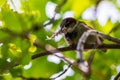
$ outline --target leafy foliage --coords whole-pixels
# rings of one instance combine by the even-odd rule
[[[83,20],[84,21],[93,27],[97,30],[115,37],[120,38],[120,28],[119,30],[120,24],[120,14],[118,19],[116,21],[112,21],[112,17],[108,14],[109,18],[106,22],[105,25],[101,24],[98,17],[97,18],[97,13],[99,13],[99,9],[97,12],[98,5],[101,4],[106,1],[102,0],[92,0],[94,1],[88,0],[17,0],[17,1],[21,3],[20,9],[21,11],[19,12],[16,7],[15,2],[16,0],[9,0],[9,1],[5,0],[0,0],[0,52],[0,79],[3,80],[19,80],[32,78],[37,79],[46,79],[50,78],[53,74],[58,73],[63,70],[63,66],[67,64],[62,61],[61,59],[59,63],[53,62],[51,62],[48,58],[48,56],[44,56],[34,60],[31,59],[31,56],[36,53],[41,52],[55,48],[63,46],[67,46],[66,42],[65,42],[64,38],[55,38],[58,40],[46,40],[46,36],[51,36],[55,30],[59,28],[59,25],[61,21],[65,17],[66,12],[70,12],[74,13],[74,17],[79,20]],[[104,52],[100,50],[96,50],[96,54],[92,64],[92,70],[91,79],[94,80],[107,80],[117,73],[116,69],[119,67],[120,63],[119,54],[120,56],[120,50],[114,49],[112,50],[108,50]],[[52,3],[56,5],[55,10],[54,9],[52,10],[56,11],[56,15],[58,15],[58,18],[55,17],[55,20],[50,19],[50,15],[46,15],[46,7],[47,3]],[[81,80],[82,76],[80,72],[72,67],[74,74],[70,76],[66,76],[63,80]],[[83,17],[83,15],[87,9],[92,8],[90,7],[94,7],[93,16],[91,16],[95,19],[87,19]],[[71,59],[76,59],[76,53],[73,51],[68,51],[63,53],[65,57],[67,57]],[[118,0],[109,0],[105,2],[107,2],[113,5],[116,10],[120,13],[119,8],[120,10],[120,7],[117,2]],[[90,53],[89,51],[88,51],[84,54],[87,59]],[[48,23],[46,27],[45,25],[47,21],[51,21],[51,23]],[[35,42],[37,42],[38,46],[34,46]],[[105,41],[105,43],[110,43],[107,41]],[[10,1],[11,2],[11,4],[7,3]],[[89,17],[92,14],[88,14]],[[49,5],[50,7],[53,5]],[[53,16],[55,15],[53,12]],[[100,16],[103,17],[104,19],[104,16]],[[69,14],[66,15],[69,16]],[[48,27],[47,29],[45,28]]]

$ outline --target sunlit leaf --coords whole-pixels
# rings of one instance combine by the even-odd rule
[[[61,4],[64,6],[61,7],[61,12],[65,12],[71,10],[71,6],[74,1],[72,0],[66,0],[66,3]],[[58,6],[60,4],[63,2],[63,0],[58,0],[57,4],[58,2]],[[60,2],[61,2],[61,3],[60,3]]]
[[[75,17],[80,17],[80,16],[85,9],[88,8],[91,4],[90,0],[74,0],[73,5],[72,3],[72,8],[71,8],[75,13]]]
[[[64,55],[69,58],[76,59],[76,53],[73,51],[67,51],[69,52],[64,52]]]
[[[2,14],[2,19],[4,22],[6,27],[11,30],[18,33],[22,32],[22,29],[19,21],[16,15],[16,13],[15,13],[7,7],[7,4],[6,7],[2,8],[1,12]]]
[[[42,22],[45,20],[46,20],[47,17],[46,16],[45,8],[47,1],[48,0],[29,0],[29,6],[31,10],[39,10],[40,12],[40,17],[39,21]]]
[[[0,0],[0,7],[2,7],[2,6],[5,2],[7,0]]]
[[[103,29],[102,29],[105,34],[106,32],[106,34],[110,32],[113,28],[114,27],[112,22],[110,21],[108,21],[104,27],[103,25]]]

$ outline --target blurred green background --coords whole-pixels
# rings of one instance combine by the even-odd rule
[[[115,37],[120,38],[120,0],[0,0],[0,80],[28,80],[32,78],[32,79],[36,80],[47,80],[51,77],[53,77],[60,73],[62,71],[67,67],[67,64],[63,61],[57,57],[53,55],[45,56],[32,60],[31,57],[34,54],[45,51],[49,49],[68,46],[65,41],[61,34],[53,40],[46,40],[46,36],[52,36],[52,35],[59,27],[61,20],[67,17],[73,17],[77,19],[85,22],[90,26],[97,30],[106,34],[108,34]],[[92,65],[92,69],[91,80],[112,80],[117,73],[120,72],[120,60],[119,58],[120,54],[120,50],[118,49],[113,49],[109,50],[109,49],[105,52],[98,50],[97,49]],[[82,80],[82,73],[77,70],[73,68],[70,68],[65,74],[55,80]],[[66,52],[62,52],[63,55],[68,58],[76,60],[76,53],[73,51],[68,51]],[[88,58],[91,52],[92,51],[88,51],[84,53],[85,58]],[[34,43],[36,39],[39,45],[40,46],[35,46]],[[105,41],[105,43],[109,43],[111,42]]]

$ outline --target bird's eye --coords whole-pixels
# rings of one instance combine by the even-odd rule
[[[67,21],[67,24],[70,24],[70,21]]]
[[[61,28],[66,27],[66,28],[71,27],[72,27],[76,24],[76,20],[73,18],[67,18],[63,20],[60,25]]]
[[[65,27],[70,27],[72,23],[73,22],[67,21]]]

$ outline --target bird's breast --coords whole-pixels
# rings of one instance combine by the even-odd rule
[[[88,29],[80,25],[78,25],[72,32],[68,32],[65,34],[65,38],[69,45],[75,45],[79,42],[78,41],[83,33]]]

